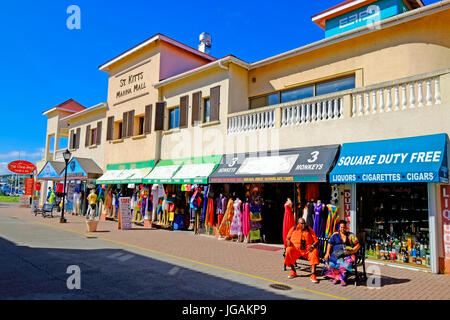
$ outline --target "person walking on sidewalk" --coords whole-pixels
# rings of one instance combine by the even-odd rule
[[[286,238],[286,255],[284,264],[291,267],[292,270],[287,278],[292,279],[297,276],[294,264],[301,256],[307,259],[311,267],[311,274],[310,278],[313,283],[318,283],[315,273],[317,264],[319,264],[318,250],[315,247],[319,242],[313,229],[306,225],[305,219],[301,218],[298,221],[298,225],[291,228]]]

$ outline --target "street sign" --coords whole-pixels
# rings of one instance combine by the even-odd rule
[[[13,172],[19,174],[31,174],[36,168],[34,164],[30,162],[21,160],[17,160],[8,164],[8,169]]]

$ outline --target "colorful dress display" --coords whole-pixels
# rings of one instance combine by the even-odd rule
[[[285,248],[286,246],[286,238],[288,233],[290,229],[296,225],[295,220],[295,219],[292,208],[287,204],[285,204],[285,210],[283,224],[283,240]]]
[[[351,233],[347,233],[345,244],[338,232],[333,234],[328,242],[332,247],[330,254],[330,257],[328,261],[328,265],[325,271],[325,275],[337,281],[345,282],[348,276],[348,272],[351,271],[356,260],[355,254],[348,255],[344,255],[344,250],[349,250],[356,246],[359,242],[356,236]]]
[[[219,228],[219,234],[224,237],[229,237],[230,235],[230,229],[234,214],[234,209],[233,204],[234,206],[234,202],[231,198],[230,200],[229,198],[226,211],[221,224]]]
[[[233,218],[230,229],[230,235],[235,235],[239,236],[243,234],[242,227],[242,213],[240,208],[241,208],[242,201],[240,199],[236,199],[233,205],[234,209],[234,213]]]
[[[250,213],[249,204],[247,201],[243,206],[243,225],[242,227],[244,236],[247,238],[250,232]]]

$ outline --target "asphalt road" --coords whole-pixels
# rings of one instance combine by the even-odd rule
[[[12,217],[0,215],[0,299],[45,299],[132,300],[136,299],[157,300],[232,300],[327,299],[328,297],[301,290],[281,290],[271,287],[267,281],[247,277],[243,274],[229,272],[150,252],[116,244],[95,238],[61,230]]]

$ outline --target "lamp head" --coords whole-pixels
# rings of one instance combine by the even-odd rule
[[[71,153],[67,148],[66,151],[63,152],[63,157],[66,162],[69,160],[70,160],[71,154]]]

